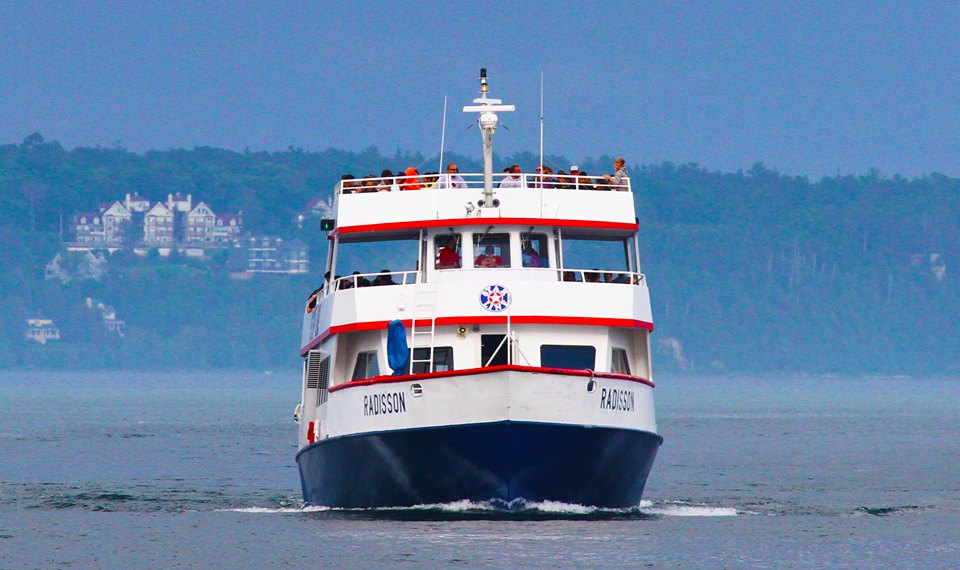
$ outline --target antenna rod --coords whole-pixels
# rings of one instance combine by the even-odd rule
[[[543,155],[544,129],[544,75],[541,70],[540,85],[540,158],[541,176],[543,176],[544,154]],[[543,178],[540,180],[542,188]]]
[[[443,160],[445,137],[445,130],[447,110],[447,97],[445,94],[444,99],[442,127],[441,138],[440,155],[439,159],[440,165],[438,171],[440,173],[444,173]],[[446,186],[450,186],[449,181],[448,181]]]

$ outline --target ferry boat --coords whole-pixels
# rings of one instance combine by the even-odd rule
[[[661,440],[656,428],[650,350],[653,327],[647,280],[640,268],[633,195],[628,180],[614,188],[595,178],[493,172],[492,139],[500,113],[515,109],[489,97],[486,73],[481,71],[481,95],[463,111],[477,114],[485,151],[482,174],[443,174],[428,180],[411,173],[397,179],[376,179],[363,187],[407,187],[409,191],[364,192],[350,179],[337,186],[329,230],[328,277],[307,303],[302,326],[302,398],[293,415],[299,427],[298,464],[305,504],[345,508],[368,508],[446,503],[464,500],[511,506],[537,500],[622,509],[638,505]],[[344,261],[360,244],[368,251],[394,251],[403,270],[358,273]]]

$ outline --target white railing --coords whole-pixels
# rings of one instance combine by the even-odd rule
[[[368,273],[362,274],[358,273],[334,279],[329,283],[313,292],[308,299],[306,312],[310,313],[318,306],[320,302],[335,291],[358,288],[381,286],[416,284],[419,280],[419,271],[408,271]],[[524,270],[545,271],[556,272],[558,281],[609,284],[646,285],[645,274],[637,272],[559,268],[523,268]],[[390,277],[389,283],[385,281],[385,277]],[[452,269],[442,271],[458,271]]]
[[[387,177],[371,177],[343,180],[336,185],[337,194],[354,194],[399,191],[432,190],[483,189],[483,173],[448,174]],[[496,173],[493,177],[494,190],[502,188],[520,188],[537,189],[607,191],[631,191],[630,179],[624,179],[623,184],[617,185],[604,176],[582,176],[547,174],[518,174]]]
[[[645,284],[645,274],[636,272],[632,272],[603,270],[588,270],[563,268],[556,270],[561,281],[572,282],[598,283],[605,284],[629,284],[638,285]]]

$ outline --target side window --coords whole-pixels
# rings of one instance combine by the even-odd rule
[[[376,350],[358,353],[352,379],[353,381],[371,378],[380,374],[379,369]]]
[[[474,267],[483,268],[510,267],[509,248],[509,234],[474,234],[474,252],[477,256],[474,262]]]
[[[442,269],[461,268],[461,262],[459,236],[455,235],[441,235],[435,237],[435,269]]]
[[[453,352],[452,347],[434,347],[433,352],[433,371],[437,372],[444,371],[453,370]],[[413,362],[412,374],[421,374],[430,372],[427,362]],[[429,348],[414,348],[413,360],[423,360],[429,357]]]
[[[540,354],[542,367],[567,369],[578,370],[594,370],[596,350],[594,346],[560,345],[541,345]]]
[[[521,235],[522,263],[523,267],[549,267],[548,252],[547,246],[548,242],[545,234],[536,234],[528,233]]]
[[[621,348],[613,348],[612,352],[611,367],[611,372],[629,375],[630,373],[630,369],[628,360],[626,350]]]

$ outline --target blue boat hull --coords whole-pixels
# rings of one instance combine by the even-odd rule
[[[373,433],[329,439],[303,448],[297,456],[304,499],[308,504],[345,508],[364,508],[444,503],[461,500],[510,502],[520,498],[530,501],[551,501],[614,508],[637,506],[662,438],[654,433],[633,430],[538,423],[497,422],[489,424],[453,426]]]

